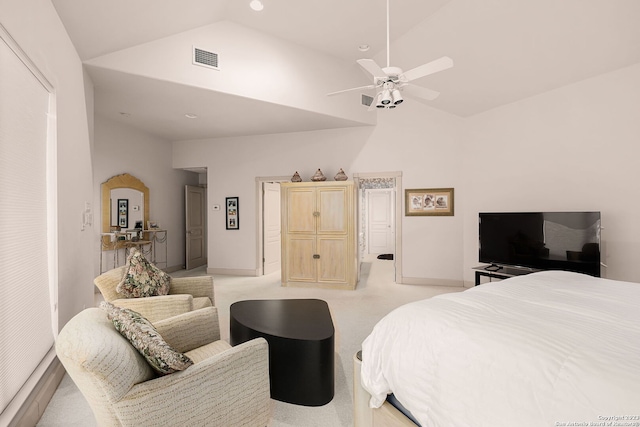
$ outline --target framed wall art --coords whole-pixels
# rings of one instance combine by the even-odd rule
[[[239,230],[239,197],[227,197],[225,207],[226,205],[226,230]]]
[[[121,229],[124,228],[128,228],[128,199],[117,199],[118,213],[118,225]]]
[[[405,216],[454,216],[454,188],[434,188],[432,189],[405,189]]]

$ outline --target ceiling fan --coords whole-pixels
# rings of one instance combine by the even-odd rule
[[[413,80],[453,67],[453,59],[445,56],[405,72],[401,68],[390,66],[389,29],[389,0],[385,3],[387,7],[387,66],[382,69],[373,59],[360,59],[356,61],[360,66],[373,76],[373,84],[329,93],[328,96],[359,90],[370,89],[379,89],[369,109],[378,108],[394,108],[403,102],[402,92],[411,96],[431,101],[439,97],[439,92],[409,83]]]

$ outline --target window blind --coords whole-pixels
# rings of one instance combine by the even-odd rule
[[[0,362],[0,416],[6,415],[5,410],[25,387],[33,373],[39,369],[54,344],[55,288],[55,278],[51,274],[50,262],[52,258],[51,236],[56,234],[49,225],[52,204],[55,208],[55,196],[50,192],[52,128],[52,94],[33,65],[0,25]]]

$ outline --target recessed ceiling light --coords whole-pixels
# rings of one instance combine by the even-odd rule
[[[358,46],[358,48],[361,52],[365,52],[369,50],[370,48],[371,47],[367,44],[362,44]]]
[[[185,116],[187,118],[192,119],[196,119],[198,116],[195,114],[190,113],[186,113]]]
[[[264,9],[264,5],[261,0],[252,0],[250,3],[250,7],[255,11],[261,11]]]

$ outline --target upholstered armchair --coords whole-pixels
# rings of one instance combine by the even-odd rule
[[[195,363],[184,370],[161,376],[155,373],[145,359],[124,336],[117,331],[104,310],[97,308],[86,309],[70,320],[61,331],[56,341],[56,352],[65,369],[89,403],[99,426],[213,426],[267,426],[271,413],[267,341],[260,338],[232,347],[220,338],[217,311],[216,307],[207,307],[153,323],[156,330],[171,347],[189,357]]]
[[[139,298],[125,298],[115,290],[117,286],[123,278],[127,267],[123,266],[105,272],[94,279],[94,283],[100,291],[105,301],[110,302],[114,305],[136,311],[153,323],[159,320],[171,317],[187,312],[215,305],[213,282],[213,276],[204,276],[177,278],[171,278],[171,284],[168,295]]]

